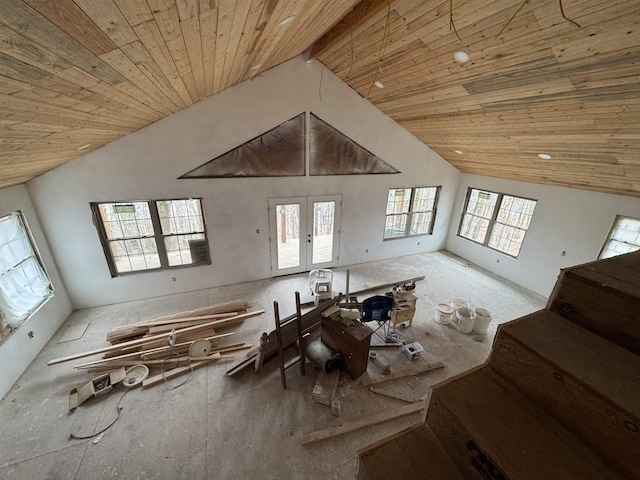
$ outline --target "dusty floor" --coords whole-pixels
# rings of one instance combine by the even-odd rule
[[[407,404],[402,401],[361,388],[341,398],[341,416],[332,417],[329,407],[312,402],[311,393],[318,371],[307,367],[307,376],[301,376],[297,367],[287,370],[288,390],[281,389],[277,361],[269,361],[258,375],[249,370],[231,379],[223,373],[246,354],[238,351],[236,360],[226,360],[195,371],[189,382],[174,390],[160,385],[145,390],[120,387],[104,397],[88,401],[71,414],[67,412],[69,390],[89,380],[87,374],[72,367],[85,359],[47,367],[48,360],[107,346],[105,335],[112,327],[239,298],[247,300],[267,313],[224,331],[235,331],[228,343],[247,341],[257,345],[261,332],[274,330],[273,301],[278,300],[282,317],[294,313],[294,291],[308,298],[308,275],[297,275],[77,311],[73,313],[0,404],[0,478],[17,479],[288,479],[354,479],[357,451],[420,420],[420,414],[416,414],[302,447],[300,435]],[[445,252],[434,252],[349,267],[351,291],[425,275],[426,279],[416,284],[417,311],[412,328],[398,329],[403,341],[418,341],[425,348],[421,359],[409,361],[398,348],[377,349],[395,372],[413,366],[417,361],[444,362],[445,368],[432,373],[379,385],[379,389],[413,398],[427,393],[430,386],[479,364],[487,358],[497,325],[543,308],[546,299],[476,267],[458,264]],[[495,319],[486,337],[480,341],[434,321],[435,304],[461,298],[490,311]],[[70,439],[70,433],[81,437],[99,431],[115,419],[118,403],[122,407],[120,419],[101,436],[86,440]],[[334,269],[334,291],[345,291],[346,268]],[[80,339],[61,342],[69,328],[90,324]],[[340,394],[351,391],[349,378],[341,378]],[[370,364],[366,375],[379,376],[376,366]]]

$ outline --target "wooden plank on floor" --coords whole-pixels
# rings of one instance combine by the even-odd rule
[[[432,363],[423,363],[415,365],[408,369],[401,371],[394,372],[390,374],[358,380],[352,384],[353,388],[365,387],[410,376],[428,372],[442,368],[444,368],[444,364],[441,362],[434,362]]]
[[[390,409],[371,416],[361,418],[321,430],[304,434],[301,439],[302,445],[305,445],[337,436],[374,425],[407,415],[422,411],[426,406],[426,402],[422,401],[412,404],[403,406],[392,410]]]

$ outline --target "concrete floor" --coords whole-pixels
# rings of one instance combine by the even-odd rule
[[[401,401],[363,389],[350,389],[350,379],[342,377],[339,388],[341,399],[341,416],[332,417],[329,407],[312,402],[311,394],[318,372],[310,367],[303,378],[297,366],[287,371],[288,390],[281,389],[277,361],[269,361],[258,375],[249,370],[231,379],[223,373],[246,354],[238,352],[235,360],[223,361],[195,371],[189,382],[174,390],[161,385],[146,389],[125,390],[122,385],[108,395],[88,401],[69,414],[67,410],[69,390],[89,380],[88,374],[72,368],[86,359],[47,367],[48,360],[107,346],[105,334],[116,326],[240,298],[267,312],[230,329],[236,333],[221,343],[250,342],[257,345],[261,332],[274,330],[273,301],[278,300],[282,317],[294,313],[294,291],[300,291],[303,299],[308,296],[308,275],[297,275],[145,300],[75,311],[0,403],[0,478],[15,479],[285,479],[354,479],[357,451],[420,420],[420,413],[302,447],[300,435],[407,404]],[[434,252],[349,267],[351,291],[424,275],[426,279],[417,283],[417,312],[412,327],[398,330],[404,341],[418,341],[424,348],[422,359],[409,361],[399,349],[377,349],[395,372],[410,367],[418,361],[443,362],[446,368],[424,375],[382,384],[378,388],[413,398],[427,393],[430,386],[486,361],[497,325],[545,307],[545,298],[474,266],[463,266],[445,252]],[[486,337],[480,341],[434,321],[435,304],[461,298],[488,309],[495,319]],[[70,439],[70,434],[87,435],[97,432],[114,420],[118,403],[122,408],[120,419],[102,436],[87,440]],[[69,327],[90,324],[81,339],[58,343]],[[334,268],[334,291],[345,291],[346,268]],[[366,375],[379,376],[375,366],[370,364]]]

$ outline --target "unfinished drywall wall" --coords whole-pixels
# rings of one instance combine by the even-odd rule
[[[444,248],[460,172],[378,110],[316,61],[310,64],[298,57],[239,85],[235,86],[29,182],[27,188],[39,213],[74,306],[79,308],[187,291],[271,277],[269,233],[268,198],[341,194],[343,199],[340,238],[339,265],[348,265]],[[165,199],[202,196],[213,265],[111,278],[91,217],[89,202]],[[286,178],[176,179],[181,175],[304,111],[311,111],[356,142],[400,170],[402,174]],[[386,200],[389,187],[442,186],[434,235],[383,242]]]
[[[0,217],[18,210],[23,211],[37,247],[55,291],[55,295],[50,299],[30,318],[13,332],[9,336],[0,346],[0,399],[4,397],[25,370],[62,324],[72,311],[71,304],[64,284],[60,276],[31,200],[24,185],[19,185],[11,188],[0,189]],[[28,336],[31,331],[33,336]]]
[[[450,227],[446,249],[480,266],[545,296],[549,297],[561,268],[592,261],[596,259],[617,214],[640,217],[640,198],[613,195],[568,188],[534,184],[466,174],[462,176]],[[457,232],[468,187],[515,195],[538,200],[535,211],[518,259],[514,258],[457,236]]]

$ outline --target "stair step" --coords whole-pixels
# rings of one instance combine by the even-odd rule
[[[604,260],[600,260],[562,270],[548,303],[549,309],[640,356],[640,274],[640,250]]]
[[[359,457],[357,475],[357,480],[421,479],[446,480],[464,480],[464,476],[457,468],[432,431],[427,425],[421,424],[410,428],[359,451]]]
[[[467,478],[476,478],[532,480],[546,479],[563,480],[589,479],[610,480],[624,478],[606,465],[603,460],[489,367],[483,366],[471,372],[446,381],[434,387],[427,415],[427,422],[458,467]]]
[[[563,426],[620,471],[636,475],[640,464],[640,357],[617,345],[547,310],[535,313],[501,326],[495,341],[488,365],[514,385]]]

